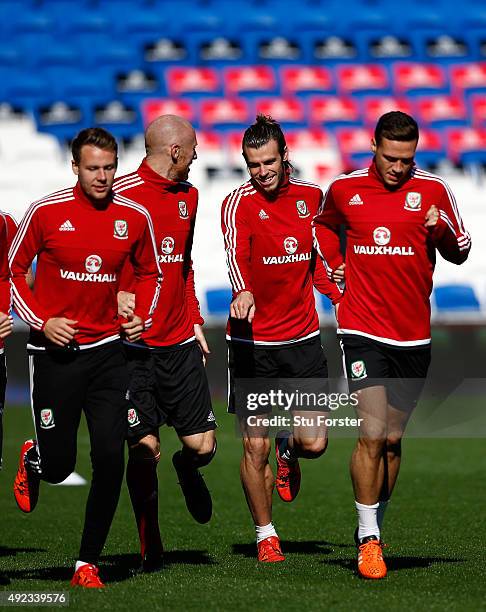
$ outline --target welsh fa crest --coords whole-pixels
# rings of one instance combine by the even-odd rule
[[[416,192],[407,192],[406,199],[404,207],[407,210],[413,211],[417,211],[421,209],[422,194]]]
[[[303,200],[298,200],[300,201],[296,201],[296,206],[299,218],[305,218],[309,216],[310,214],[306,202]]]
[[[186,202],[184,201],[180,201],[178,202],[179,214],[181,219],[187,219],[189,216]]]
[[[360,360],[356,361],[351,364],[351,370],[352,378],[355,379],[362,379],[367,377],[366,367],[364,361]]]
[[[140,422],[137,411],[133,408],[129,408],[128,411],[128,422],[130,427],[133,427],[139,424]]]
[[[41,422],[40,427],[44,429],[49,429],[55,427],[54,415],[52,409],[42,409],[40,413],[40,418]]]
[[[123,220],[119,219],[114,221],[114,232],[113,237],[119,239],[128,239],[128,224],[126,220]]]

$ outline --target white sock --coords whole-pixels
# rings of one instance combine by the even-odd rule
[[[75,571],[76,571],[81,567],[84,565],[88,564],[87,562],[78,560],[75,565]]]
[[[269,524],[262,526],[255,525],[257,545],[261,541],[269,537],[274,536],[278,536],[272,522],[269,523]]]
[[[358,537],[360,540],[365,537],[372,535],[375,535],[379,540],[380,536],[380,531],[377,520],[377,514],[379,503],[371,505],[366,505],[355,501],[355,504],[358,515]]]
[[[381,531],[383,523],[385,511],[386,511],[389,501],[390,500],[380,500],[379,502],[379,506],[377,512],[377,520],[378,526],[380,530]]]

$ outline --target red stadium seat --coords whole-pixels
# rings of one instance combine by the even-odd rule
[[[460,128],[448,130],[446,140],[447,151],[450,159],[457,163],[486,163],[486,129],[469,128]]]
[[[341,65],[337,67],[337,83],[338,91],[345,94],[360,94],[372,92],[379,92],[390,93],[389,77],[386,68],[380,64],[362,64],[360,65]]]
[[[476,94],[471,96],[470,102],[471,108],[471,119],[473,125],[479,127],[483,126],[486,127],[486,97],[482,94]]]
[[[439,127],[445,127],[453,125],[467,125],[468,121],[468,115],[465,103],[462,98],[443,95],[438,95],[434,96],[428,96],[417,100],[416,104],[417,122]]]
[[[362,127],[360,128],[341,128],[336,131],[337,142],[343,162],[345,170],[350,170],[369,165],[372,159],[371,144],[371,140],[373,136],[373,130]]]
[[[237,126],[247,126],[250,121],[250,110],[248,102],[242,99],[206,99],[200,101],[200,122],[203,127],[210,127],[229,128]]]
[[[477,89],[482,89],[486,90],[486,62],[454,65],[450,66],[450,79],[453,90],[458,92]]]
[[[242,150],[242,141],[244,130],[234,130],[236,131],[231,131],[226,134],[226,142],[232,154],[241,154]]]
[[[229,67],[224,70],[224,86],[225,94],[229,96],[250,93],[275,93],[277,84],[274,71],[273,69],[267,66],[248,66],[244,67]]]
[[[419,140],[415,157],[415,161],[419,167],[436,165],[441,161],[446,158],[447,154],[444,142],[442,131],[426,129],[421,128]]]
[[[198,152],[204,150],[205,152],[210,151],[221,151],[223,147],[223,139],[222,135],[217,132],[213,131],[197,131],[197,138],[198,146],[197,148]]]
[[[286,133],[286,141],[290,150],[295,149],[302,149],[306,150],[311,149],[320,149],[320,150],[328,148],[332,146],[331,138],[325,130],[319,129],[302,129],[298,130],[288,130]]]
[[[365,98],[363,101],[362,115],[364,124],[374,127],[378,119],[384,114],[391,111],[399,110],[408,114],[413,114],[411,104],[409,100],[403,98],[391,97],[383,97],[373,97]]]
[[[320,66],[285,66],[280,69],[280,76],[283,95],[292,95],[300,93],[315,92],[332,92],[335,90],[331,71],[327,68]]]
[[[309,99],[309,114],[310,124],[319,125],[325,124],[330,125],[357,125],[361,122],[359,108],[357,101],[350,97],[322,96],[315,96]]]
[[[393,71],[394,89],[397,95],[409,94],[433,91],[439,93],[446,93],[448,90],[448,81],[447,74],[444,67],[439,64],[427,63],[410,63],[400,62],[393,65]]]
[[[217,95],[221,93],[220,80],[219,72],[212,68],[173,67],[166,70],[167,87],[170,95],[175,96],[186,94],[210,94]]]
[[[174,114],[183,117],[192,123],[195,121],[195,110],[193,104],[190,100],[154,99],[147,99],[143,101],[142,108],[142,113],[143,121],[145,126],[161,115],[166,114]]]
[[[295,98],[261,98],[256,101],[256,109],[258,113],[262,113],[270,116],[280,123],[283,124],[297,124],[306,125],[305,109],[302,100]]]

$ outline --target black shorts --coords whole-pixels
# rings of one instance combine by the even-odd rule
[[[392,379],[386,385],[389,404],[401,410],[414,410],[424,386],[431,358],[431,346],[395,347],[359,335],[342,335],[339,340],[343,351],[346,374],[351,392],[383,383],[383,379]]]
[[[213,430],[217,427],[212,407],[207,377],[200,348],[195,341],[190,343],[164,349],[147,349],[126,346],[130,376],[129,392],[128,437],[129,442],[136,442],[146,435],[155,431],[163,424],[172,425],[180,436],[186,436]]]
[[[294,344],[267,347],[239,341],[228,341],[228,365],[229,377],[228,400],[228,412],[233,414],[240,413],[237,409],[237,379],[260,379],[264,385],[267,379],[319,379],[323,391],[327,391],[327,385],[328,371],[327,362],[319,336]],[[272,411],[258,409],[252,414],[261,414]]]
[[[91,445],[91,459],[103,462],[106,455],[114,453],[123,472],[123,455],[127,429],[126,417],[128,408],[126,397],[128,376],[126,359],[121,342],[118,341],[90,349],[73,351],[63,350],[29,351],[32,406],[43,477],[50,482],[59,482],[59,474],[66,476],[75,468],[77,445],[77,433],[82,413],[86,415]]]
[[[6,364],[5,355],[3,352],[0,356],[0,470],[2,466],[3,446],[3,414],[4,410],[5,394],[7,379]]]

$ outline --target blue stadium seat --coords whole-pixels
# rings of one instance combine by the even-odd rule
[[[452,284],[435,287],[434,292],[435,303],[438,311],[469,312],[476,312],[480,310],[480,306],[479,301],[472,287],[468,285],[461,285],[459,284],[453,285]]]
[[[334,307],[331,301],[327,296],[323,294],[319,294],[320,302],[321,309],[327,314],[333,314],[334,312]]]
[[[229,312],[229,308],[232,298],[232,293],[231,289],[225,287],[225,288],[210,289],[206,291],[206,301],[208,314],[213,315],[227,315]]]

